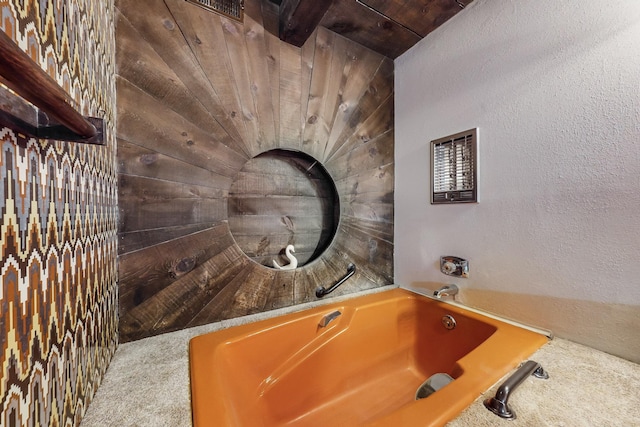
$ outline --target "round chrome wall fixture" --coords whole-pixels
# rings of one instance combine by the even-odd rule
[[[450,315],[444,315],[441,320],[442,324],[446,329],[451,330],[455,329],[455,328],[457,324],[455,319]]]

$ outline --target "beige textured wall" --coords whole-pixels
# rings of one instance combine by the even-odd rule
[[[561,336],[640,363],[640,225],[640,147],[637,140],[640,127],[640,57],[637,53],[640,36],[640,3],[632,0],[581,3],[580,7],[560,2],[477,0],[396,61],[396,208],[395,273],[399,285],[422,291],[453,281],[461,287],[461,301],[551,330]],[[478,126],[479,130],[480,204],[440,206],[429,205],[429,140]],[[457,255],[470,259],[470,279],[451,279],[439,272],[438,261],[441,255]]]

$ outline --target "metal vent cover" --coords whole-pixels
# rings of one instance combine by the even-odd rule
[[[205,9],[228,17],[243,22],[244,0],[185,0],[188,2],[199,6]]]
[[[432,173],[431,204],[467,203],[478,201],[477,182],[477,175],[478,129],[474,128],[463,132],[458,133],[431,141],[431,169]]]

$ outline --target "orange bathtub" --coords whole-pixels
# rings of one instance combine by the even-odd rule
[[[190,341],[190,366],[193,421],[195,427],[217,426],[439,426],[454,418],[463,409],[546,342],[545,336],[401,289],[393,289],[196,337]],[[434,373],[448,373],[454,380],[426,398],[415,400],[416,390]],[[325,326],[318,326],[324,316],[337,310],[342,313]],[[447,314],[455,319],[456,327],[450,331],[443,326],[442,319]]]

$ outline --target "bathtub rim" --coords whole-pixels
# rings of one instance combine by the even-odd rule
[[[521,328],[546,336],[550,340],[555,337],[553,331],[506,317],[452,300],[435,298],[430,294],[393,283],[378,287],[348,294],[330,296],[290,306],[282,307],[258,313],[218,321],[189,328],[193,333],[190,339],[209,333],[258,322],[265,320],[300,312],[318,307],[326,306],[347,301],[356,298],[399,289],[466,310]]]
[[[550,330],[525,323],[512,319],[478,308],[466,305],[458,301],[437,298],[432,295],[414,290],[415,289],[400,288],[428,298],[434,300],[478,314],[499,321],[546,336],[551,341],[554,337],[554,333]]]
[[[211,361],[219,345],[235,341],[238,335],[248,331],[255,333],[296,321],[295,317],[285,319],[293,314],[302,314],[301,318],[319,315],[326,305],[330,309],[343,304],[348,305],[350,300],[359,297],[366,298],[370,295],[389,292],[388,299],[407,298],[426,298],[436,304],[440,303],[444,306],[450,305],[454,311],[466,311],[490,319],[489,323],[496,322],[503,322],[507,328],[516,328],[538,335],[541,339],[551,340],[551,335],[529,327],[523,327],[517,322],[506,321],[498,316],[485,314],[481,311],[471,310],[462,304],[446,301],[416,292],[410,289],[388,286],[380,291],[334,298],[325,300],[320,304],[308,303],[303,307],[285,312],[282,316],[277,315],[264,317],[234,325],[214,331],[217,337],[211,339],[218,342],[214,352],[205,357]],[[440,392],[418,402],[420,405],[409,405],[395,413],[414,421],[421,417],[421,409],[435,406],[437,401],[442,400],[443,404],[448,404],[449,408],[434,416],[431,423],[425,425],[441,425],[450,420],[472,403],[475,397],[466,396],[462,399],[458,398],[452,403],[451,398],[450,387],[444,387]],[[205,378],[197,378],[194,374],[192,358],[195,343],[199,341],[206,342],[207,337],[214,334],[205,332],[192,338],[189,343],[189,368],[191,381],[192,419],[194,424],[203,420],[201,411],[194,398],[194,389],[198,389],[198,383],[206,382]],[[486,391],[497,382],[500,378],[488,383],[481,372],[457,378],[455,389],[464,386],[474,387]],[[506,374],[529,356],[544,343],[530,347],[523,348],[516,351],[517,355],[509,355],[500,368]],[[230,422],[235,418],[233,406],[227,403],[221,402],[222,407],[218,406],[218,410],[224,410],[226,422]],[[265,329],[255,329],[255,323],[271,320],[283,316],[282,322]],[[396,425],[397,420],[388,421],[384,417],[373,421],[372,425]],[[464,367],[467,355],[458,360],[465,372]],[[478,387],[478,382],[482,383],[482,387]],[[196,417],[196,412],[201,415]]]

